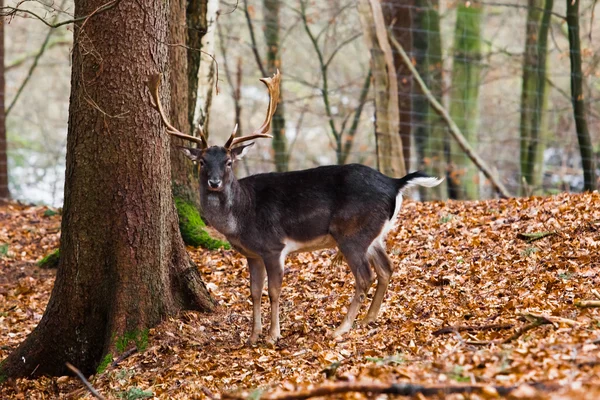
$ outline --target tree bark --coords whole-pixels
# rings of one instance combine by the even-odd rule
[[[582,83],[583,79],[581,53],[581,48],[579,28],[579,6],[580,0],[567,0],[567,19],[570,53],[571,75],[571,97],[572,101],[578,141],[581,155],[584,179],[584,190],[589,191],[595,190],[597,185],[596,179],[595,162],[595,157],[586,119],[586,111]]]
[[[413,38],[416,66],[426,85],[439,103],[443,103],[443,70],[442,41],[440,31],[439,0],[417,0],[415,15],[415,23],[417,27],[417,32]],[[444,125],[436,111],[430,106],[427,96],[422,93],[418,93],[413,106],[417,127],[414,134],[418,155],[418,163],[421,169],[434,176],[445,177],[447,172],[446,154],[449,144]],[[421,199],[446,200],[448,196],[447,178],[439,186],[425,190],[420,190]]]
[[[401,138],[404,164],[406,172],[410,169],[411,151],[411,135],[413,124],[412,99],[413,83],[412,75],[403,62],[399,54],[392,48],[393,61],[396,72],[398,91],[399,123],[399,134]],[[412,10],[414,9],[414,0],[400,2],[393,0],[382,0],[382,8],[386,26],[391,27],[391,34],[410,55],[413,50]]]
[[[193,126],[190,122],[188,100],[192,95],[189,89],[188,60],[189,53],[184,46],[169,46],[171,98],[170,105],[170,121],[181,130],[193,134]],[[198,179],[195,177],[193,165],[178,147],[183,146],[189,146],[188,142],[172,136],[170,152],[173,195],[193,204],[197,207],[200,207]],[[183,44],[188,39],[186,13],[186,0],[171,0],[169,11],[169,44]],[[200,61],[192,56],[191,61]],[[194,55],[200,52],[196,51]]]
[[[399,126],[398,87],[393,58],[381,7],[379,0],[359,0],[358,7],[365,39],[371,54],[371,67],[373,79],[373,85],[375,92],[375,130],[377,151],[378,169],[384,174],[394,177],[400,177],[407,174],[403,157],[401,138],[398,134]]]
[[[5,52],[4,41],[4,18],[0,18],[0,199],[6,199],[10,197],[8,182],[8,170],[7,147],[7,137],[5,115],[5,61],[4,56]],[[0,0],[0,7],[3,7],[4,1]]]
[[[70,362],[87,375],[93,372],[105,354],[116,352],[116,341],[138,335],[183,308],[208,311],[214,306],[195,266],[186,253],[180,236],[171,194],[169,140],[158,115],[150,106],[146,83],[149,75],[160,72],[168,76],[168,1],[145,2],[143,8],[136,2],[121,2],[114,8],[75,24],[67,150],[64,212],[61,229],[60,261],[55,283],[48,306],[39,324],[27,338],[2,364],[0,374],[11,377],[66,374],[65,362]],[[75,0],[75,17],[87,16],[103,4],[105,0]],[[170,93],[166,87],[161,93]]]
[[[457,8],[457,15],[454,40],[454,54],[450,97],[451,101],[450,114],[471,145],[476,148],[477,140],[478,101],[479,93],[481,64],[481,33],[482,5],[481,1],[476,0],[471,2],[461,2]],[[450,152],[450,158],[449,185],[450,197],[457,199],[476,199],[478,195],[478,182],[477,171],[470,162],[468,156],[452,141]]]
[[[537,188],[541,182],[544,143],[546,94],[546,69],[548,32],[553,4],[553,0],[528,0],[528,8],[524,57],[521,99],[520,136],[521,137],[520,154],[521,175],[524,181],[521,186],[521,194],[527,194],[530,188]]]
[[[282,70],[281,60],[280,25],[280,16],[281,0],[263,0],[264,24],[264,32],[267,49],[266,66],[266,70],[269,75],[274,74],[277,69]],[[272,120],[272,133],[273,137],[272,144],[274,152],[276,171],[283,172],[288,170],[288,166],[289,156],[287,150],[287,145],[285,123],[285,113],[281,90],[280,93],[279,102]]]

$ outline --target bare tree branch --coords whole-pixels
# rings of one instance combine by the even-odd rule
[[[19,14],[28,14],[34,17],[43,23],[50,28],[54,29],[62,26],[79,22],[85,21],[89,18],[99,13],[104,12],[113,8],[117,6],[122,0],[113,0],[99,7],[88,15],[77,18],[72,19],[59,22],[54,21],[50,22],[46,21],[43,17],[29,10],[16,7],[7,6],[0,8],[0,16],[7,17],[13,17]]]
[[[101,400],[105,400],[105,398],[99,393],[96,390],[79,370],[71,364],[67,362],[66,365],[82,382],[90,393],[96,398]]]
[[[50,28],[48,31],[42,44],[35,56],[27,74],[9,105],[6,109],[5,116],[8,116],[18,100],[32,76],[37,66],[40,59],[45,52],[48,47],[49,42],[51,37],[55,31],[54,28]],[[58,19],[58,15],[53,17],[53,23]],[[61,4],[61,9],[66,2],[65,0]]]
[[[318,43],[318,39],[314,35],[309,26],[306,13],[306,2],[302,0],[300,2],[301,7],[300,14],[304,28],[310,40],[317,55],[322,75],[322,86],[320,89],[322,95],[329,124],[336,143],[339,143],[340,139],[340,135],[335,125],[330,103],[328,88],[328,79],[327,72],[328,66],[324,60],[323,54]]]
[[[248,1],[244,0],[244,12],[249,30],[251,41],[251,48],[253,52],[258,67],[260,71],[262,76],[267,76],[267,74],[263,63],[258,50],[256,38],[255,36],[253,24],[249,13],[248,6]]]

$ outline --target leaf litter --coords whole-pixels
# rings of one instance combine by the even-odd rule
[[[592,193],[470,202],[405,202],[398,226],[388,237],[388,251],[396,267],[378,320],[366,327],[357,327],[337,341],[326,336],[342,320],[354,290],[353,276],[346,264],[332,265],[335,249],[288,256],[281,298],[282,339],[274,348],[261,341],[257,346],[245,346],[251,328],[251,305],[248,273],[245,260],[233,251],[189,249],[219,307],[213,315],[185,311],[150,330],[147,349],[133,354],[89,380],[106,398],[207,398],[243,391],[251,397],[305,389],[331,382],[373,381],[441,385],[476,384],[494,386],[520,386],[510,394],[514,398],[600,398],[600,311],[595,307],[577,307],[578,301],[597,300],[595,288],[600,287],[600,194]],[[37,268],[36,262],[59,245],[60,216],[41,208],[11,203],[0,207],[0,246],[7,245],[0,255],[0,358],[6,357],[39,322],[53,286],[54,272]],[[91,398],[75,377],[42,378],[34,380],[20,379],[0,386],[0,398]],[[493,390],[475,394],[453,394],[442,398],[493,398]],[[556,386],[558,390],[542,391],[536,389],[537,382]],[[268,318],[268,295],[263,292],[263,320]],[[366,398],[363,394],[349,393],[335,397]],[[361,311],[365,314],[374,287]]]

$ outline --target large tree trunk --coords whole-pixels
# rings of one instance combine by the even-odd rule
[[[583,76],[582,71],[581,48],[579,28],[579,6],[580,0],[567,0],[567,18],[570,52],[571,76],[571,94],[578,141],[581,155],[584,178],[584,190],[588,191],[592,191],[596,189],[596,184],[595,157],[587,124],[585,102],[582,85]]]
[[[415,51],[416,66],[426,85],[439,103],[443,103],[443,71],[442,42],[440,32],[439,0],[417,0],[415,12],[415,22],[417,29],[413,40]],[[445,131],[445,127],[440,117],[431,106],[425,95],[420,92],[416,97],[414,104],[414,118],[418,121],[415,136],[420,168],[434,176],[445,177],[447,172],[446,153],[449,143]],[[438,186],[424,190],[420,190],[421,199],[445,200],[448,196],[447,178]]]
[[[171,99],[170,104],[170,121],[177,127],[185,132],[193,133],[189,118],[188,99],[191,95],[188,83],[188,53],[185,46],[169,46],[169,56],[171,65],[170,74]],[[178,148],[178,146],[186,146],[190,144],[178,138],[172,138],[170,151],[173,195],[193,204],[200,208],[198,181],[194,173],[194,166]],[[186,13],[186,0],[171,0],[169,14],[169,43],[176,44],[184,44],[188,39]],[[197,60],[193,56],[192,61]]]
[[[528,8],[524,57],[523,66],[523,76],[521,98],[520,136],[521,138],[520,155],[521,175],[524,181],[521,186],[521,194],[526,194],[530,188],[537,188],[541,182],[544,143],[546,92],[546,74],[547,44],[553,0],[528,0]]]
[[[412,75],[403,62],[400,55],[392,47],[393,60],[396,73],[398,89],[399,125],[399,134],[401,138],[404,163],[406,171],[410,170],[411,150],[411,133],[413,125],[412,99],[413,83]],[[382,7],[383,13],[385,20],[386,26],[391,27],[391,33],[407,52],[411,55],[413,47],[412,11],[414,8],[413,0],[401,2],[394,0],[382,0]]]
[[[0,199],[5,199],[10,197],[10,194],[8,184],[8,171],[7,148],[7,139],[5,115],[5,74],[4,55],[5,51],[4,44],[4,18],[0,18]],[[0,0],[0,7],[2,7],[4,2]]]
[[[47,374],[61,375],[66,373],[65,362],[70,362],[87,374],[93,373],[104,354],[116,351],[115,342],[140,333],[181,309],[212,310],[213,303],[195,266],[186,254],[179,232],[171,192],[169,149],[169,139],[156,112],[150,106],[146,82],[150,74],[161,72],[168,75],[168,2],[145,2],[143,9],[135,2],[121,2],[114,8],[78,23],[75,27],[67,151],[64,213],[61,228],[61,257],[54,288],[49,303],[40,323],[22,344],[3,362],[1,374],[11,377]],[[75,17],[87,16],[103,4],[105,0],[75,0]],[[162,93],[170,93],[166,86]]]
[[[457,9],[454,43],[454,53],[450,97],[451,101],[450,114],[472,147],[476,148],[477,139],[478,101],[479,93],[481,64],[481,35],[480,28],[482,16],[482,3],[478,1],[465,2],[461,1]],[[453,140],[451,143],[449,181],[450,197],[458,199],[476,199],[478,195],[478,174],[468,157]]]
[[[267,47],[266,70],[270,75],[276,72],[277,69],[282,69],[281,62],[280,26],[280,16],[281,0],[263,0],[264,24],[264,30],[265,40]],[[286,138],[284,105],[282,99],[282,93],[280,93],[279,103],[272,119],[272,131],[273,137],[272,144],[274,152],[276,170],[279,172],[287,171],[289,158],[287,150],[287,142]]]
[[[381,5],[378,0],[359,0],[358,7],[365,39],[371,55],[371,67],[373,79],[373,85],[375,92],[375,128],[378,168],[381,172],[389,176],[398,177],[405,175],[406,171],[403,155],[401,138],[398,134],[399,126],[398,87],[391,47],[389,43]]]

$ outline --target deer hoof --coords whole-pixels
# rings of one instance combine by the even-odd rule
[[[274,346],[281,337],[280,335],[274,335],[268,334],[270,335],[266,338],[266,342],[270,345]]]
[[[247,345],[253,345],[257,343],[259,339],[259,335],[257,334],[252,334],[248,340],[247,343]]]

